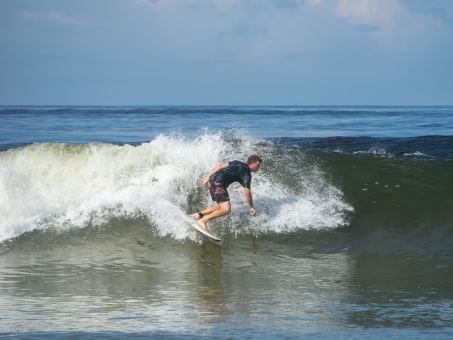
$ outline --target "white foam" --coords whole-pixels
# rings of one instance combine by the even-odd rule
[[[416,152],[410,153],[404,153],[403,156],[414,156],[429,157],[429,156],[421,152],[417,151]]]
[[[392,155],[388,154],[386,150],[382,148],[373,147],[366,151],[357,151],[353,152],[354,155],[359,154],[368,154],[384,156],[386,155],[390,156]]]
[[[354,210],[344,200],[340,190],[328,183],[323,174],[315,168],[310,171],[302,171],[298,177],[292,179],[299,182],[299,189],[295,191],[277,182],[270,181],[264,178],[258,181],[254,187],[254,194],[256,197],[257,217],[250,220],[252,229],[261,232],[290,232],[302,229],[307,230],[322,230],[335,228],[347,224],[347,219],[346,212]]]
[[[59,230],[76,227],[101,226],[113,218],[127,219],[146,218],[155,229],[157,234],[163,236],[168,235],[179,240],[198,237],[188,224],[187,214],[193,212],[188,204],[188,193],[196,191],[200,178],[210,172],[215,165],[233,159],[245,160],[248,155],[256,151],[258,143],[252,139],[240,134],[233,143],[226,142],[222,134],[205,132],[192,140],[181,136],[160,135],[150,142],[137,146],[96,143],[81,145],[69,145],[57,143],[36,144],[0,153],[0,242],[33,230],[52,228]],[[286,186],[272,179],[272,174],[264,171],[255,175],[252,185],[258,216],[248,222],[253,230],[281,232],[301,228],[331,228],[345,223],[344,212],[351,209],[342,199],[341,192],[314,172],[300,177],[303,189],[300,193],[291,192]],[[244,226],[244,212],[248,214],[248,206],[245,202],[242,188],[233,184],[230,188],[233,212],[230,218]],[[207,199],[202,204],[212,204],[207,190],[203,188],[201,195]]]

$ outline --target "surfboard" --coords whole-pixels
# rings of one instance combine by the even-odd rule
[[[210,239],[217,243],[221,243],[222,241],[222,240],[213,235],[201,227],[197,224],[195,223],[191,223],[191,226],[204,235]]]

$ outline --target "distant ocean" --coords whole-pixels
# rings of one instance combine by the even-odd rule
[[[315,339],[452,339],[453,329],[453,107],[331,106],[274,107],[270,106],[132,106],[116,107],[38,106],[0,106],[0,339],[126,338]],[[264,160],[261,171],[253,175],[252,186],[257,216],[250,217],[241,186],[234,184],[229,188],[233,214],[210,223],[210,229],[223,240],[221,247],[202,237],[190,225],[188,215],[212,203],[207,190],[197,184],[217,164],[235,159],[245,161],[249,154],[258,154]]]

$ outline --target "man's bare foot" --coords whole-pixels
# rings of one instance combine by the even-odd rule
[[[197,220],[196,223],[198,225],[202,228],[207,231],[209,231],[207,227],[206,223],[201,220]]]
[[[191,215],[191,216],[194,220],[198,220],[202,217],[200,217],[198,212]]]

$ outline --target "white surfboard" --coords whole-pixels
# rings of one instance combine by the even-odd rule
[[[197,224],[195,223],[191,223],[191,226],[201,233],[206,236],[212,240],[217,243],[221,243],[222,241],[222,240],[211,234],[207,231],[201,227]]]

